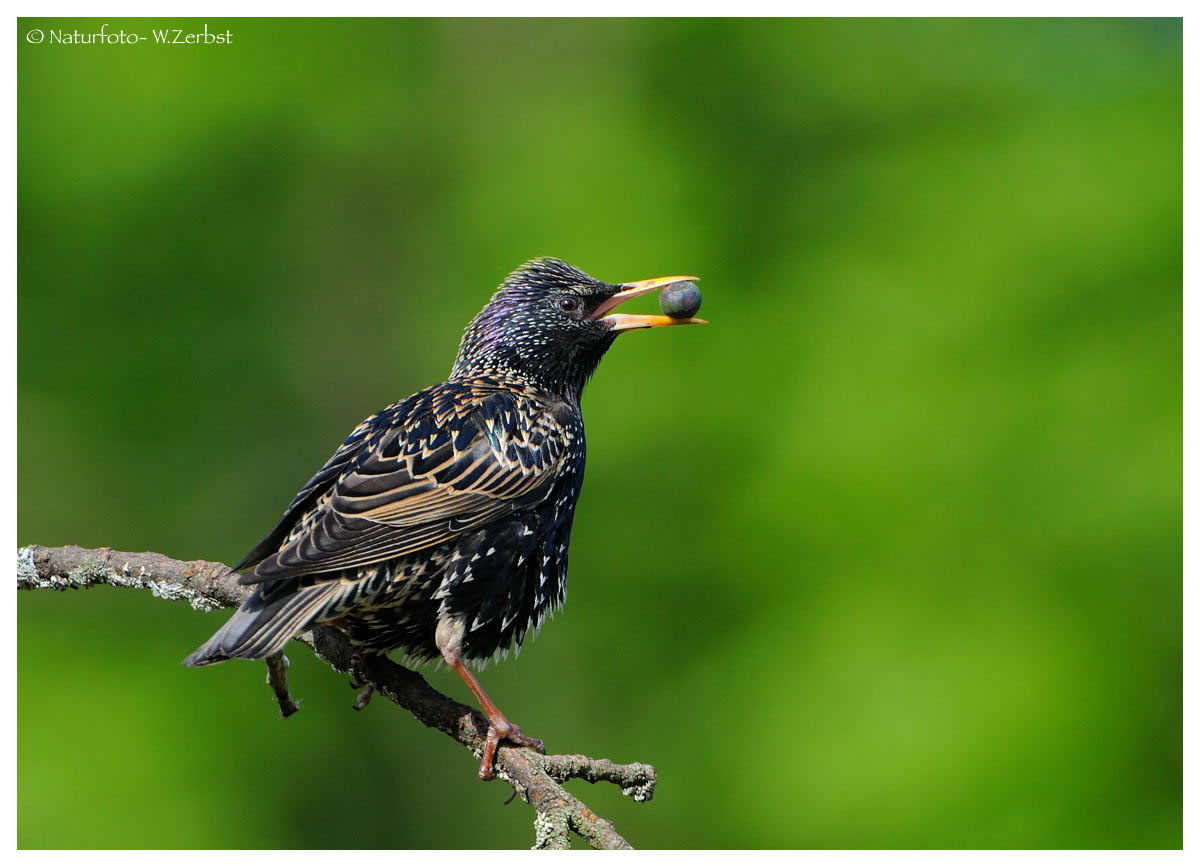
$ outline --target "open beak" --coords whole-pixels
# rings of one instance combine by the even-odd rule
[[[693,276],[670,276],[620,284],[621,290],[602,302],[590,315],[591,319],[608,324],[611,331],[618,331],[668,326],[694,324],[707,324],[706,320],[698,318],[675,318],[662,315],[645,315],[609,313],[615,308],[627,300],[664,288],[673,283],[681,281],[695,281],[701,278]]]

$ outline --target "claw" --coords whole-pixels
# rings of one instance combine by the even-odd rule
[[[519,727],[500,715],[490,718],[479,773],[480,779],[486,781],[494,778],[494,760],[496,751],[501,740],[507,741],[515,746],[531,748],[544,755],[545,751],[544,741],[523,734]]]
[[[488,728],[486,733],[479,772],[479,779],[486,781],[494,778],[494,761],[499,742],[505,740],[519,747],[529,747],[545,755],[544,741],[524,735],[519,728],[508,720],[486,693],[476,678],[462,662],[460,643],[464,628],[462,618],[447,618],[439,622],[435,638],[445,660],[468,686],[479,701],[488,721]]]
[[[364,672],[366,657],[364,653],[356,650],[352,655],[349,668],[350,680],[350,688],[357,690],[361,690],[367,686],[367,679]]]

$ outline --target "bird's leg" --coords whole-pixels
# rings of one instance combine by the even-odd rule
[[[368,685],[364,672],[365,660],[365,655],[363,651],[357,650],[352,655],[350,667],[351,680],[350,685],[352,689],[361,690],[356,697],[353,707],[356,711],[362,711],[367,707],[374,692],[374,686]]]
[[[365,655],[362,650],[355,649],[351,656],[349,672],[351,678],[349,686],[353,689],[362,689],[366,684],[366,680],[363,670],[365,662]]]
[[[481,780],[490,780],[494,775],[494,756],[500,740],[505,740],[518,746],[530,747],[541,753],[545,753],[544,741],[524,735],[517,725],[510,722],[490,698],[472,673],[465,667],[457,651],[449,653],[443,650],[443,656],[468,686],[481,704],[489,723],[479,773]]]
[[[491,780],[494,775],[494,756],[500,740],[505,740],[518,746],[533,748],[544,755],[545,749],[543,741],[524,735],[518,726],[510,722],[486,693],[474,675],[463,663],[461,657],[461,641],[464,630],[462,620],[458,618],[445,618],[438,622],[436,641],[445,660],[467,685],[480,703],[489,723],[479,770],[480,780]]]

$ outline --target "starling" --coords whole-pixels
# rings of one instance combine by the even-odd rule
[[[384,654],[403,647],[410,662],[444,659],[475,694],[490,722],[479,776],[490,779],[498,741],[543,748],[504,716],[466,665],[486,661],[523,642],[565,598],[569,536],[586,460],[580,400],[583,387],[619,333],[629,330],[700,322],[704,320],[612,313],[621,302],[693,277],[673,276],[622,284],[606,284],[559,260],[540,257],[513,271],[466,329],[450,377],[364,419],[293,499],[279,523],[234,569],[245,572],[240,581],[256,588],[230,620],[183,663],[200,667],[233,658],[260,659],[279,652],[292,637],[320,623],[342,629],[360,654]]]

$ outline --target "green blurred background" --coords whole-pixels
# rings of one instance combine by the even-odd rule
[[[611,787],[570,786],[639,847],[1177,847],[1181,845],[1181,23],[1176,20],[635,21],[107,20],[110,31],[170,26],[233,32],[232,46],[27,44],[30,28],[96,31],[101,19],[19,21],[19,543],[100,545],[233,562],[272,526],[292,494],[361,417],[447,374],[461,329],[510,269],[533,255],[556,255],[612,282],[683,272],[703,275],[709,327],[634,334],[619,341],[585,394],[591,456],[573,540],[569,605],[516,660],[486,670],[483,680],[507,714],[556,750],[655,763],[662,779],[654,802],[634,805]],[[291,656],[302,714],[281,721],[256,663],[187,671],[177,663],[226,618],[128,591],[19,595],[18,840],[21,847],[528,847],[532,815],[501,784],[481,785],[466,752],[383,701],[356,715],[348,683],[300,649]],[[433,684],[465,701],[466,689],[446,670],[427,671]]]

